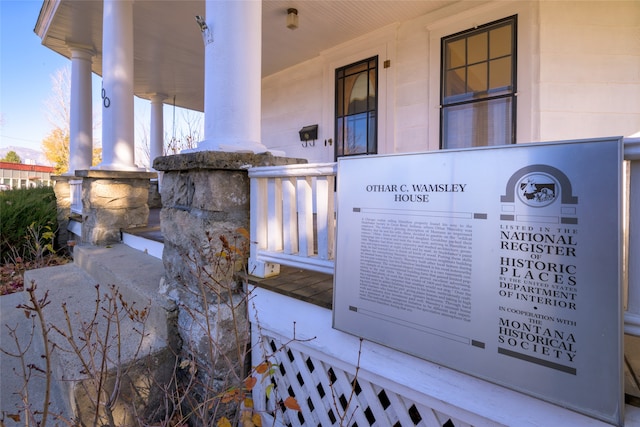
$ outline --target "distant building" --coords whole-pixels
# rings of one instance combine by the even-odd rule
[[[6,162],[0,162],[0,190],[4,190],[20,188],[26,188],[52,185],[51,175],[54,171],[53,167],[47,166]]]

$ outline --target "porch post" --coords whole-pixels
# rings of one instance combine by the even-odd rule
[[[163,100],[166,99],[166,95],[157,93],[150,96],[151,106],[150,129],[150,167],[153,168],[153,162],[155,158],[163,156],[164,148],[164,138],[163,115]]]
[[[93,140],[92,121],[92,97],[91,66],[92,58],[95,53],[90,47],[70,44],[71,60],[72,65],[71,74],[70,103],[70,131],[69,154],[69,167],[67,175],[74,175],[76,170],[90,169],[92,162]]]
[[[204,101],[205,113],[204,140],[199,142],[196,151],[207,151],[248,152],[259,153],[266,152],[267,148],[261,142],[261,89],[262,1],[225,1],[206,0],[207,29],[203,30],[205,42],[205,86]]]
[[[102,126],[103,131],[102,140],[102,163],[95,169],[108,170],[138,170],[134,163],[134,109],[133,86],[134,73],[133,50],[133,2],[129,0],[104,0],[103,21],[103,55]]]

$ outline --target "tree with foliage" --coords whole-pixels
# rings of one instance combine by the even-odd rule
[[[14,163],[22,163],[22,161],[20,157],[14,150],[7,152],[6,156],[4,158],[0,159],[0,161]]]
[[[56,174],[60,174],[64,173],[68,170],[69,156],[69,147],[70,137],[68,132],[63,129],[55,128],[42,140],[42,148],[47,159],[54,164],[54,169]]]

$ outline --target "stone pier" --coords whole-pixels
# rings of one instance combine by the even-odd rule
[[[153,166],[155,170],[163,171],[161,224],[164,241],[163,259],[166,283],[161,291],[178,304],[178,327],[183,343],[182,358],[193,361],[200,375],[199,383],[205,385],[199,392],[203,397],[217,395],[228,388],[230,378],[242,378],[243,355],[248,341],[248,321],[246,317],[246,298],[235,280],[236,265],[219,254],[224,253],[223,235],[232,247],[241,247],[238,229],[249,230],[250,184],[247,168],[254,166],[269,166],[302,163],[306,160],[275,157],[270,154],[255,154],[202,151],[156,158]]]
[[[82,242],[99,246],[120,242],[122,230],[130,228],[146,226],[148,221],[149,209],[148,203],[149,195],[150,179],[156,177],[157,173],[143,172],[94,170],[80,170],[75,172],[76,178],[82,178],[82,224]]]
[[[54,193],[56,197],[56,216],[58,229],[56,235],[56,248],[66,248],[70,234],[67,228],[69,223],[71,202],[69,179],[70,180],[76,177],[60,175],[62,176],[52,176],[52,180],[54,181]]]

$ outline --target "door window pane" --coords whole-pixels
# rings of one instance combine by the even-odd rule
[[[336,70],[336,128],[335,132],[336,146],[336,157],[361,154],[375,154],[377,150],[377,122],[376,118],[377,102],[377,56]]]
[[[350,82],[352,85],[348,101],[348,114],[355,114],[365,112],[368,110],[369,86],[367,76],[364,72],[355,77],[355,81]],[[349,80],[353,80],[352,76]]]

